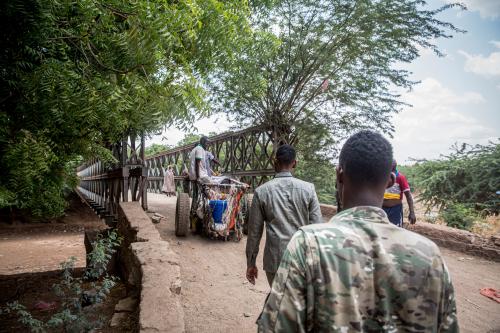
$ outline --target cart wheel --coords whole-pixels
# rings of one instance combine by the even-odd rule
[[[244,218],[242,229],[243,229],[243,234],[248,235],[248,231],[249,215],[250,209],[252,204],[253,194],[247,194],[245,199],[245,203]]]
[[[188,193],[180,193],[177,197],[176,211],[175,220],[175,232],[176,236],[186,236],[188,232],[189,227],[190,207],[190,199]]]

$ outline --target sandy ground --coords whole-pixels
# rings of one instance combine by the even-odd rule
[[[16,223],[12,224],[0,223],[0,275],[7,275],[25,273],[50,271],[59,269],[61,263],[73,256],[77,259],[74,267],[84,267],[86,254],[84,244],[84,230],[104,228],[105,226],[88,206],[83,206],[80,202],[76,202],[74,206],[72,205],[64,217],[57,222],[47,223]]]
[[[163,238],[171,242],[173,249],[181,256],[182,296],[187,332],[256,332],[255,323],[269,289],[263,273],[254,287],[245,280],[245,237],[240,243],[215,241],[192,235],[182,238],[176,238],[174,234],[174,218],[175,199],[152,193],[148,194],[150,210],[159,212],[168,218],[157,225]],[[60,223],[24,225],[10,225],[0,224],[0,275],[4,275],[55,270],[59,268],[59,263],[72,256],[77,257],[77,266],[85,266],[85,252],[83,244],[83,227],[102,227],[103,225],[90,210],[71,211]],[[469,256],[463,253],[442,249],[453,278],[456,294],[459,318],[462,332],[500,332],[500,305],[479,294],[479,289],[483,287],[500,288],[500,264]],[[261,268],[262,258],[258,258],[258,263]]]
[[[488,287],[500,289],[500,263],[488,261],[459,252],[453,251],[446,249],[441,249],[444,256],[451,275],[455,290],[460,327],[462,332],[472,332],[476,333],[483,332],[500,332],[500,304],[485,297],[479,293],[479,289]]]
[[[186,332],[256,332],[255,322],[260,312],[269,288],[264,275],[260,276],[255,287],[246,282],[245,275],[246,262],[245,257],[245,237],[240,243],[208,240],[196,235],[189,235],[184,238],[176,238],[174,234],[174,219],[175,199],[161,195],[148,193],[149,210],[161,213],[168,218],[156,226],[164,239],[170,241],[174,250],[181,256],[182,298],[185,312]],[[469,256],[458,252],[442,249],[452,276],[456,292],[459,319],[462,332],[500,332],[500,304],[490,300],[479,294],[479,289],[483,287],[500,288],[500,264]],[[262,257],[257,262],[261,268]]]
[[[182,298],[185,314],[186,332],[256,332],[255,322],[262,308],[263,303],[269,290],[264,271],[259,277],[255,286],[248,283],[245,276],[246,263],[245,254],[245,238],[238,243],[233,241],[226,242],[207,239],[197,235],[189,235],[184,238],[177,238],[174,233],[174,219],[175,199],[160,195],[148,193],[148,201],[149,209],[167,217],[156,226],[164,239],[170,241],[173,250],[179,254],[181,259]],[[258,262],[262,263],[262,258],[259,254]]]
[[[34,314],[36,318],[48,319],[53,312],[41,311],[34,309],[34,304],[38,301],[42,300],[46,302],[59,301],[52,291],[52,284],[60,281],[59,273],[60,263],[66,261],[73,255],[76,259],[75,268],[85,268],[84,230],[94,230],[106,228],[105,224],[96,216],[92,210],[78,200],[73,202],[63,218],[51,223],[22,223],[18,221],[11,225],[6,223],[0,223],[0,308],[7,302],[15,300],[28,307],[29,311]],[[98,307],[98,314],[108,323],[114,312],[115,305],[120,299],[125,297],[127,291],[124,283],[119,283],[112,290],[104,303]],[[6,316],[0,317],[0,332],[29,332],[26,328],[18,322],[16,316]],[[129,325],[134,325],[137,314],[131,314],[130,319],[124,322],[122,326],[112,328],[106,325],[98,332],[131,332]]]
[[[85,249],[83,244],[84,238],[83,233],[63,233],[51,233],[33,234],[29,233],[0,235],[0,275],[34,272],[40,272],[56,270],[60,268],[60,263],[65,261],[73,256],[77,258],[76,267],[85,267]]]

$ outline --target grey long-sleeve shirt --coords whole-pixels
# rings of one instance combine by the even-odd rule
[[[259,250],[259,246],[265,223],[266,227],[266,242],[264,252],[263,270],[272,273],[276,272],[288,243],[295,232],[301,227],[309,224],[322,222],[321,212],[315,189],[313,184],[294,178],[290,172],[282,172],[276,174],[275,178],[256,189],[254,195],[250,211],[246,252],[248,266],[256,266],[256,260]]]

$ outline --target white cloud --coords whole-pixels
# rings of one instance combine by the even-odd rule
[[[427,78],[412,91],[403,96],[404,101],[413,105],[394,117],[395,132],[392,141],[394,147],[396,159],[401,162],[408,161],[408,157],[419,158],[437,158],[441,154],[447,153],[450,146],[456,142],[466,142],[471,144],[484,143],[498,136],[495,130],[481,123],[476,119],[459,112],[466,108],[471,109],[479,107],[486,102],[481,94],[474,92],[457,93],[443,86],[440,82],[433,78]]]
[[[465,66],[464,68],[466,72],[471,72],[480,75],[489,77],[494,76],[500,76],[500,51],[496,52],[492,52],[489,56],[486,57],[482,55],[472,55],[460,49],[459,53],[463,55],[466,59]],[[500,49],[500,41],[490,41],[495,47]]]
[[[463,0],[459,1],[465,4],[470,11],[478,11],[481,17],[484,18],[494,19],[500,16],[500,0]],[[445,2],[449,3],[456,2],[455,0],[446,0]]]

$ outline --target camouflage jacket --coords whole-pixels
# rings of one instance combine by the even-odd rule
[[[412,232],[392,225],[383,210],[373,207],[357,207],[340,212],[327,223],[306,226],[299,229],[290,241],[273,282],[272,288],[258,322],[260,332],[458,332],[454,291],[447,268],[437,246],[430,240]]]

